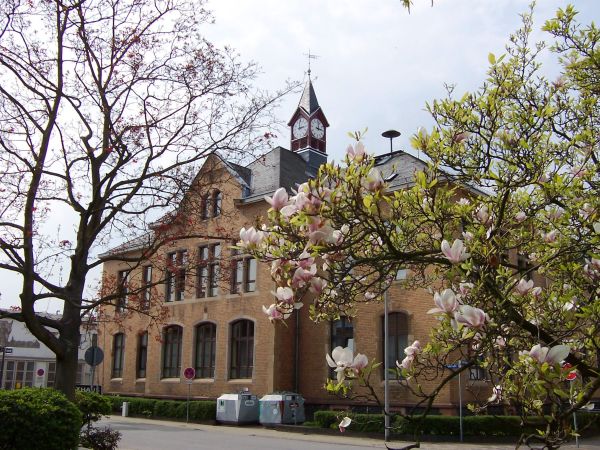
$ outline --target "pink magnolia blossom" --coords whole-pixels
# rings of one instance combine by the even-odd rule
[[[461,323],[468,327],[475,328],[479,328],[483,327],[487,319],[487,317],[484,311],[478,308],[467,305],[460,305],[454,314],[454,318],[457,323]]]
[[[431,309],[426,313],[431,314],[439,314],[437,313],[451,314],[458,308],[459,304],[455,294],[451,289],[446,289],[440,294],[436,292],[434,295],[434,301],[437,306],[436,308]]]
[[[396,365],[399,369],[403,369],[410,370],[411,367],[414,361],[414,356],[410,355],[412,356],[407,356],[400,362],[396,361]]]
[[[515,288],[515,292],[519,295],[524,296],[530,292],[533,288],[534,284],[533,280],[526,280],[525,278],[521,278]]]
[[[279,301],[286,303],[293,303],[294,291],[289,287],[278,287],[276,291],[271,293],[275,296],[276,296]]]
[[[459,285],[459,291],[461,296],[467,296],[474,288],[474,284],[469,282],[461,282]]]
[[[490,214],[486,205],[480,205],[476,212],[475,213],[475,219],[481,224],[485,226],[487,226],[491,223],[492,219],[492,217]]]
[[[289,200],[288,195],[286,189],[282,187],[276,190],[273,197],[265,196],[265,200],[271,205],[274,210],[280,211],[281,209],[289,204]]]
[[[450,262],[454,264],[457,264],[465,260],[471,256],[467,253],[462,240],[456,239],[450,247],[448,241],[443,240],[441,244],[441,251]]]
[[[520,223],[526,220],[527,218],[526,212],[520,211],[515,215],[515,220],[519,223]]]
[[[566,359],[570,351],[570,347],[566,345],[558,345],[551,348],[543,347],[539,344],[535,344],[529,352],[529,356],[539,363],[541,364],[545,362],[549,364],[557,364]]]
[[[588,277],[593,280],[600,278],[600,259],[593,258],[590,260],[586,260],[586,263],[583,268],[584,274]]]
[[[346,428],[350,426],[352,421],[349,417],[344,417],[338,426],[341,433],[345,432]]]
[[[372,168],[367,175],[365,179],[362,184],[365,189],[372,192],[382,189],[385,184],[380,171],[376,168]]]
[[[327,281],[319,277],[314,277],[310,280],[310,284],[309,291],[312,293],[316,295],[320,295],[323,291],[327,285]]]
[[[353,146],[349,145],[346,150],[347,155],[350,161],[360,162],[364,159],[366,155],[366,151],[363,142],[358,142]]]
[[[299,211],[299,210],[295,204],[291,204],[281,208],[280,212],[284,217],[288,218],[295,214],[295,213]]]
[[[587,220],[592,216],[595,211],[594,207],[588,203],[584,203],[584,204],[580,210],[579,208],[579,213],[583,220]]]
[[[314,264],[315,260],[307,251],[306,248],[299,256],[298,258],[297,265],[302,268],[308,270]]]
[[[453,139],[455,143],[460,143],[467,139],[472,134],[469,132],[461,132],[457,134],[456,134]]]
[[[404,352],[407,356],[411,356],[414,357],[418,354],[421,353],[421,345],[419,341],[415,340],[410,346],[405,348]]]
[[[300,267],[296,269],[292,278],[292,288],[299,288],[304,287],[306,283],[310,281],[316,274],[316,264],[313,264],[310,269],[307,270]]]
[[[548,173],[544,173],[538,178],[538,182],[541,183],[546,183],[550,180],[551,176],[552,175]]]
[[[240,240],[238,243],[239,246],[248,249],[257,247],[264,240],[265,234],[261,231],[257,231],[254,227],[248,228],[250,229],[242,228],[240,231]]]
[[[547,212],[547,216],[549,219],[554,221],[560,219],[564,214],[564,210],[563,210],[559,208],[550,208]]]
[[[531,294],[537,299],[541,296],[542,292],[543,291],[541,287],[537,286],[539,287],[535,287],[531,290]]]
[[[365,368],[368,364],[368,359],[366,355],[358,353],[354,359],[351,367],[357,374]]]
[[[465,231],[467,232],[462,232],[462,235],[465,241],[468,242],[472,241],[474,237],[474,236],[471,232]]]
[[[500,348],[504,348],[506,345],[506,339],[503,337],[501,336],[497,336],[494,342],[496,346]]]
[[[271,322],[273,322],[276,320],[283,320],[288,318],[290,314],[288,313],[282,313],[278,308],[276,304],[271,304],[268,308],[263,305],[262,307],[263,311],[268,317]]]
[[[542,232],[542,237],[545,243],[551,244],[556,242],[558,237],[558,230],[552,230],[551,232],[545,233]]]

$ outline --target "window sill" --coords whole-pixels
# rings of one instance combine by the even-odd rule
[[[144,377],[142,378],[136,378],[135,383],[144,383],[146,382],[146,378]]]
[[[121,383],[122,385],[123,379],[122,377],[121,377],[113,377],[115,378],[111,378],[111,383]]]
[[[181,381],[182,380],[178,377],[172,377],[168,378],[161,378],[160,382],[163,383],[180,383]]]
[[[242,379],[230,379],[229,378],[228,383],[235,384],[244,384],[253,383],[253,379],[251,378],[244,378]]]
[[[193,380],[193,383],[204,384],[210,384],[215,382],[215,379],[213,378],[198,378]]]

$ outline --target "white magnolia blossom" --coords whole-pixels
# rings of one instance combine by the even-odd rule
[[[326,354],[326,360],[329,366],[330,367],[335,369],[338,382],[342,382],[348,374],[358,374],[368,363],[368,358],[362,354],[358,354],[353,359],[353,353],[351,348],[348,347],[344,348],[340,346],[334,348],[331,355]]]
[[[401,362],[396,361],[396,366],[400,369],[404,369],[408,370],[411,368],[415,358],[422,351],[420,341],[416,340],[408,347],[404,349],[406,356]]]
[[[340,431],[341,432],[345,432],[345,429],[351,425],[352,420],[348,417],[344,417],[338,426]]]
[[[525,278],[521,278],[518,283],[515,287],[515,292],[519,295],[524,296],[530,292],[534,288],[534,284],[533,280],[526,280]]]
[[[466,249],[464,245],[462,240],[456,239],[450,247],[449,241],[443,240],[441,244],[441,250],[445,257],[452,263],[457,264],[469,258],[470,254],[466,252]]]
[[[459,306],[459,304],[455,294],[451,289],[445,289],[441,294],[437,292],[434,295],[434,301],[437,307],[429,310],[426,314],[436,314],[441,313],[448,314],[452,315]]]
[[[276,190],[273,197],[265,196],[265,200],[269,203],[274,210],[280,211],[281,209],[289,204],[289,200],[288,195],[286,189],[282,187]]]
[[[588,203],[584,203],[582,207],[582,208],[579,209],[579,213],[581,217],[583,220],[587,220],[592,216],[595,211],[594,207]]]
[[[483,327],[488,319],[484,311],[478,308],[467,305],[460,305],[454,314],[454,318],[457,323],[462,324],[468,327],[473,328],[479,328]]]
[[[365,189],[372,192],[382,189],[384,187],[385,183],[382,176],[380,171],[376,168],[372,168],[369,172],[366,177],[363,181],[362,184]]]
[[[265,237],[265,233],[261,231],[257,231],[254,227],[250,227],[249,229],[243,228],[240,231],[240,241],[238,242],[238,246],[248,249],[254,248],[261,244]]]
[[[502,387],[501,385],[497,385],[493,387],[492,392],[492,396],[488,398],[488,403],[499,402],[502,398]]]
[[[462,206],[466,206],[470,204],[470,201],[467,199],[463,197],[458,200],[457,204]]]
[[[365,158],[367,154],[363,143],[359,141],[354,146],[350,145],[346,148],[346,153],[350,161],[360,162]]]
[[[541,364],[545,362],[549,364],[556,364],[561,362],[568,357],[570,351],[570,347],[566,345],[556,345],[551,348],[543,347],[539,344],[535,344],[529,352],[528,355],[536,361]]]
[[[309,291],[314,294],[316,295],[320,295],[326,287],[327,285],[327,281],[319,277],[314,276],[310,281]]]

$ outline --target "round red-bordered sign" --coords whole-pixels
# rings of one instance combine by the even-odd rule
[[[194,379],[195,375],[195,369],[191,367],[189,367],[185,369],[183,373],[185,379],[190,380]]]
[[[574,370],[568,373],[565,378],[568,381],[572,381],[576,379],[577,377],[577,372],[578,371]],[[568,369],[572,368],[572,365],[570,363],[566,363],[563,365],[563,369]]]
[[[36,373],[37,375],[37,376],[41,377],[44,376],[45,372],[43,368],[39,368]]]

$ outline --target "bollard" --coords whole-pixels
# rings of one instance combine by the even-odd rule
[[[128,417],[129,407],[129,402],[123,402],[122,407],[122,417]]]

